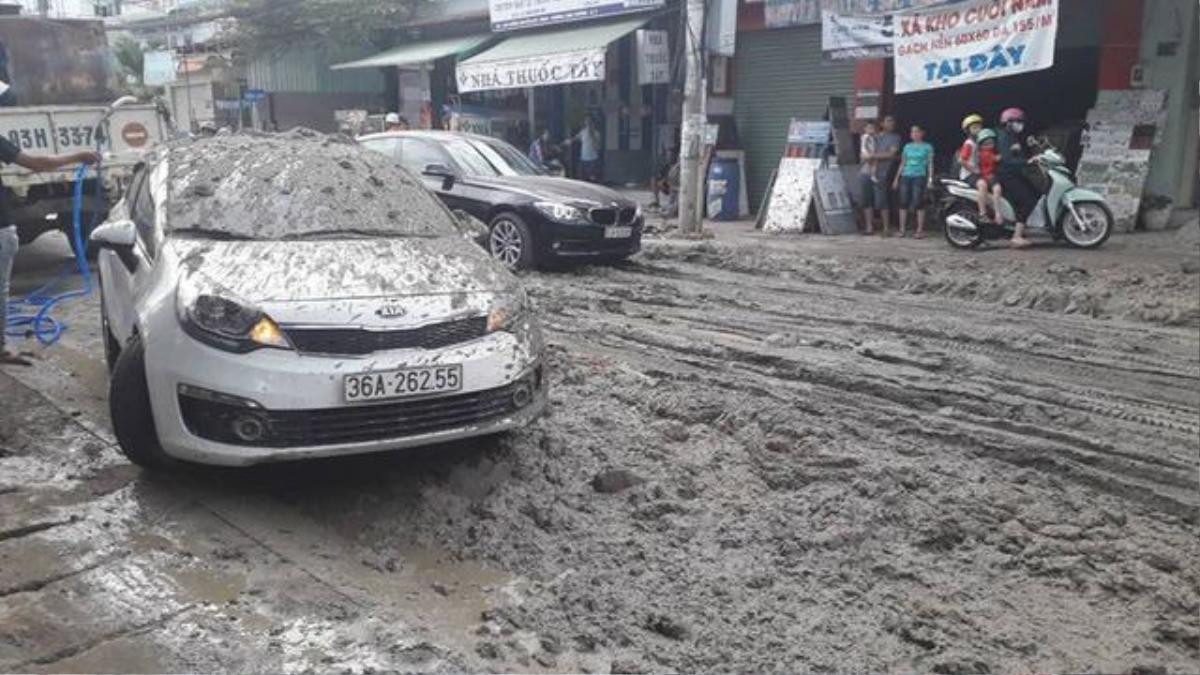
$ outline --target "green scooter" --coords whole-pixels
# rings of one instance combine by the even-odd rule
[[[1077,187],[1062,154],[1043,139],[1029,138],[1029,146],[1039,152],[1028,161],[1041,172],[1045,179],[1045,191],[1038,201],[1026,225],[1026,234],[1049,234],[1055,241],[1065,240],[1074,247],[1088,249],[1099,247],[1108,239],[1114,227],[1114,217],[1103,196],[1097,192]],[[1000,200],[1001,225],[978,215],[976,187],[960,180],[941,178],[935,193],[939,206],[939,219],[942,223],[946,239],[953,247],[965,249],[977,247],[986,240],[1011,238],[1016,225],[1016,212],[1007,198]]]

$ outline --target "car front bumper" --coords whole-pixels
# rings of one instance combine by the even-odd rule
[[[575,260],[593,258],[627,257],[641,250],[641,239],[643,228],[643,219],[639,218],[632,226],[632,233],[630,237],[612,239],[604,237],[606,228],[593,225],[568,225],[542,220],[538,234],[539,251],[541,259]]]
[[[197,463],[234,466],[289,460],[366,453],[420,446],[501,432],[525,425],[546,409],[546,379],[541,366],[541,338],[536,328],[515,333],[497,332],[467,343],[434,350],[408,349],[379,352],[364,358],[308,355],[290,351],[263,348],[246,354],[228,353],[203,344],[186,335],[171,312],[159,312],[145,329],[146,373],[158,438],[164,451],[174,458]],[[343,377],[348,374],[409,367],[461,363],[463,384],[459,391],[427,397],[350,404],[343,401]],[[268,431],[261,442],[241,442],[213,431],[213,424],[257,424]],[[513,401],[513,387],[520,385],[529,393]]]

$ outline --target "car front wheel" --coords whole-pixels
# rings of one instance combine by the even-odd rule
[[[511,270],[526,269],[535,265],[534,242],[530,229],[520,217],[511,213],[501,213],[492,219],[489,228],[488,249],[491,255]]]
[[[145,372],[144,350],[140,336],[135,334],[120,352],[113,368],[110,381],[110,414],[114,432],[122,451],[131,462],[148,469],[164,469],[176,465],[178,461],[166,454],[160,445],[154,423]]]

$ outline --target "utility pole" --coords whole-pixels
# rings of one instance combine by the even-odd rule
[[[686,66],[682,113],[679,196],[678,203],[680,228],[684,233],[697,234],[701,231],[702,215],[700,208],[700,166],[702,135],[705,121],[702,108],[703,86],[702,72],[703,46],[702,41],[705,22],[705,0],[687,0],[686,5],[684,58]]]

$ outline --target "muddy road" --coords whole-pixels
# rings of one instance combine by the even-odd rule
[[[1059,249],[955,255],[938,242],[755,240],[653,243],[629,265],[526,275],[551,342],[552,412],[535,426],[497,441],[370,457],[162,477],[144,474],[123,462],[108,432],[94,301],[68,308],[72,330],[31,368],[0,373],[0,670],[104,671],[251,670],[739,671],[1200,672],[1200,274],[1200,236],[1184,234],[1121,238],[1094,256]],[[17,282],[29,284],[57,254],[53,242],[38,242]]]

